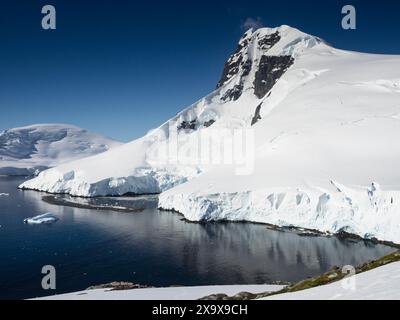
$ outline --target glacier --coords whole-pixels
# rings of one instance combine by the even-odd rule
[[[226,62],[220,79],[215,90],[141,138],[97,155],[65,163],[40,173],[37,177],[22,184],[22,188],[87,197],[110,195],[161,193],[158,206],[162,209],[178,211],[191,221],[249,221],[319,230],[328,233],[348,232],[367,238],[400,242],[400,172],[398,165],[400,158],[400,148],[396,141],[400,134],[400,56],[352,52],[334,48],[321,39],[285,25],[275,28],[250,29],[242,37],[235,51]],[[239,163],[234,161],[216,162],[205,159],[194,151],[207,133],[215,136],[224,131],[231,140],[235,132],[240,130],[254,137],[252,148],[245,151],[245,155],[252,155],[249,170],[238,170]],[[221,152],[221,146],[213,145],[213,153]]]

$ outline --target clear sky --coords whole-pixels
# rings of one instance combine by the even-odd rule
[[[372,1],[368,0],[282,1],[255,0],[249,1],[184,1],[72,0],[1,0],[0,8],[0,130],[36,123],[71,123],[120,140],[127,141],[140,136],[160,124],[214,89],[222,71],[225,60],[235,48],[240,37],[244,31],[245,22],[251,19],[261,25],[272,27],[287,24],[324,39],[335,47],[352,50],[388,54],[400,54],[400,1],[394,0]],[[341,9],[344,4],[353,4],[357,10],[357,30],[346,31],[341,28]],[[47,31],[41,28],[41,7],[46,4],[55,5],[57,12],[57,30]]]

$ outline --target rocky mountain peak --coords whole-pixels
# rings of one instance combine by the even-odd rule
[[[234,53],[230,56],[224,66],[221,78],[217,85],[217,89],[227,86],[228,87],[221,96],[221,100],[225,102],[238,100],[241,96],[244,90],[253,89],[256,96],[260,99],[264,97],[272,88],[276,82],[305,50],[311,48],[323,42],[319,38],[309,35],[289,26],[284,25],[277,28],[261,28],[256,30],[250,29],[243,34]]]

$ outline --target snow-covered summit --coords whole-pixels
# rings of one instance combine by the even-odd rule
[[[161,192],[160,207],[181,212],[188,220],[248,220],[285,226],[290,225],[332,232],[346,231],[369,237],[400,242],[400,170],[397,165],[400,159],[400,146],[394,142],[400,137],[400,56],[375,55],[345,51],[333,48],[320,39],[287,26],[246,31],[242,37],[235,52],[228,58],[215,91],[187,108],[144,137],[99,155],[65,164],[43,172],[36,178],[25,183],[21,187],[53,192],[68,193],[79,196],[116,195],[128,192],[142,193]],[[192,150],[203,149],[204,135],[221,136],[227,132],[231,140],[236,129],[252,139],[246,140],[247,147],[242,156],[252,162],[247,173],[238,173],[236,162],[215,163],[204,158]],[[211,145],[211,156],[226,150],[217,143]]]
[[[0,132],[0,175],[20,175],[31,174],[49,167],[57,165],[61,163],[85,157],[106,151],[120,144],[119,142],[101,136],[75,126],[64,124],[39,124],[10,129]]]
[[[161,128],[171,125],[171,121],[175,121],[181,130],[195,130],[211,126],[230,127],[233,121],[236,124],[251,125],[257,116],[257,107],[271,94],[271,90],[279,80],[293,64],[312,52],[317,52],[328,55],[336,51],[319,38],[302,32],[297,29],[284,25],[276,28],[261,28],[256,30],[250,29],[243,35],[239,41],[236,49],[227,60],[224,66],[221,77],[217,84],[215,91],[182,111],[174,118],[167,121]]]
[[[236,50],[227,61],[222,77],[218,84],[218,88],[236,76],[241,78],[246,77],[250,80],[254,80],[251,76],[251,69],[255,68],[255,72],[259,71],[259,65],[265,57],[287,57],[296,58],[308,49],[320,44],[324,44],[322,40],[316,37],[302,32],[294,28],[285,25],[277,28],[263,28],[255,30],[251,29],[246,32],[239,41],[238,46]],[[246,82],[246,79],[242,79],[242,82]]]

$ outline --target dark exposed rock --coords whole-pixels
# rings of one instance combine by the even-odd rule
[[[251,61],[249,60],[243,61],[242,49],[249,45],[249,39],[243,39],[243,36],[237,48],[225,64],[221,78],[216,87],[219,88],[240,71],[241,66],[243,71],[242,76],[244,77],[248,75],[251,69]],[[278,31],[274,33],[263,37],[258,41],[259,47],[263,50],[267,50],[271,48],[280,41],[281,37]]]
[[[121,290],[139,289],[142,288],[152,288],[150,287],[145,285],[141,285],[129,282],[121,282],[115,281],[107,284],[103,284],[89,287],[87,290],[102,289]]]
[[[249,42],[249,39],[242,40],[243,38],[243,36],[235,52],[233,53],[236,54],[237,54],[241,52],[243,48],[246,48],[244,47],[248,46]]]
[[[178,125],[177,129],[180,130],[195,130],[198,128],[198,124],[197,120],[193,120],[191,121],[183,121]],[[215,120],[213,119],[210,120],[203,123],[203,124],[205,127],[209,127],[215,123]]]
[[[221,98],[221,100],[226,101],[235,101],[239,99],[242,94],[243,89],[243,85],[236,85],[231,89],[227,90],[227,91]]]
[[[230,298],[230,300],[250,300],[255,299],[257,295],[252,293],[246,292],[241,292],[237,294]]]
[[[236,53],[228,59],[228,60],[225,64],[221,78],[217,85],[217,89],[221,87],[223,85],[235,75],[239,72],[241,63],[243,62],[243,57],[239,54],[241,53]]]
[[[252,64],[251,60],[246,60],[248,61],[242,62],[242,77],[244,77],[248,76],[251,70]]]
[[[259,105],[258,105],[255,111],[255,113],[252,120],[251,124],[252,126],[258,122],[258,121],[262,119],[260,113],[262,105],[262,103]]]
[[[235,101],[240,98],[243,90],[243,84],[244,80],[249,74],[253,63],[249,60],[244,61],[240,50],[244,48],[244,44],[241,44],[234,54],[230,58],[225,65],[223,73],[221,79],[218,83],[217,88],[221,87],[225,83],[234,76],[241,72],[240,84],[237,85],[233,88],[228,90],[221,99],[223,101]],[[248,41],[245,41],[246,46]]]
[[[277,43],[280,41],[281,37],[278,31],[275,32],[275,33],[268,35],[265,36],[258,41],[258,44],[261,49],[266,50],[267,50],[271,48]]]
[[[179,130],[194,130],[196,129],[196,125],[197,121],[195,120],[191,120],[193,121],[184,121],[179,124],[178,129]]]
[[[41,197],[44,202],[55,205],[78,208],[88,209],[103,210],[120,212],[133,213],[138,213],[142,212],[147,208],[152,206],[153,207],[157,204],[157,200],[152,202],[147,200],[143,201],[140,200],[135,203],[137,201],[123,201],[123,204],[119,201],[109,201],[105,199],[99,203],[98,198],[82,198],[70,197],[66,195],[49,195]],[[123,196],[129,196],[128,194]]]
[[[363,240],[363,238],[362,237],[352,233],[345,231],[345,228],[342,228],[336,233],[335,234],[336,237],[340,239],[354,240],[359,241]]]
[[[265,55],[260,58],[259,68],[255,75],[254,86],[254,92],[256,96],[260,99],[264,97],[272,88],[275,84],[280,78],[294,62],[294,58],[290,56],[265,56]]]
[[[243,92],[244,84],[248,75],[250,74],[253,64],[251,59],[246,58],[245,51],[249,44],[250,38],[246,38],[246,34],[241,40],[236,50],[231,56],[225,64],[221,78],[216,87],[219,88],[236,75],[240,75],[240,79],[234,87],[226,91],[226,93],[221,97],[221,101],[235,101],[239,99]],[[293,63],[294,59],[290,56],[270,56],[264,55],[260,59],[254,82],[254,90],[255,94],[258,98],[262,98],[274,86],[276,82],[286,71]],[[282,39],[280,34],[278,31],[268,35],[262,36],[258,34],[257,37],[260,37],[257,43],[259,50],[267,51],[277,44]],[[255,121],[259,120],[257,116],[254,120]]]
[[[230,69],[229,73],[224,81],[221,79],[220,83],[217,85],[220,86],[221,81],[223,81],[222,85],[223,84],[233,76],[236,74],[241,70],[241,73],[240,84],[236,85],[231,89],[228,90],[221,98],[221,100],[226,102],[229,101],[235,101],[239,99],[242,94],[243,90],[243,83],[245,79],[249,74],[251,70],[252,64],[253,63],[249,60],[243,61],[242,55],[241,57],[240,55],[237,62],[231,65],[232,68]],[[225,68],[224,71],[225,73]]]
[[[220,294],[214,294],[198,299],[201,300],[217,301],[226,300],[251,300],[256,298],[257,296],[257,294],[255,294],[247,292],[241,292],[233,296],[227,296],[229,295],[218,293]]]
[[[243,55],[242,50],[249,45],[249,39],[244,39],[245,35],[241,39],[238,46],[233,54],[229,58],[225,64],[224,67],[221,78],[217,85],[217,89],[223,85],[234,76],[239,73],[240,69],[243,68],[244,75],[249,73],[251,68],[251,61],[243,61]]]
[[[204,126],[207,127],[209,127],[215,123],[215,120],[211,119],[211,120],[204,122]]]
[[[227,296],[229,295],[223,294],[214,294],[198,299],[201,300],[205,300],[216,301],[223,300],[229,297]]]

